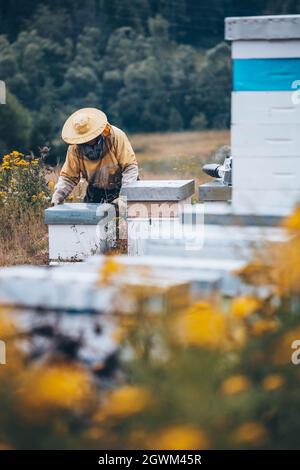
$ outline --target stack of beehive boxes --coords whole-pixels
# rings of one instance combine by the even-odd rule
[[[233,77],[231,139],[233,162],[233,179],[232,212],[239,214],[286,215],[300,199],[300,101],[299,97],[300,81],[300,15],[290,15],[286,16],[275,16],[230,18],[226,18],[226,39],[232,41]]]
[[[177,236],[181,229],[180,217],[185,205],[191,205],[191,197],[194,193],[194,180],[145,180],[132,183],[122,189],[121,196],[127,204],[127,223],[128,255],[140,255],[144,254],[144,249],[145,241],[149,239],[159,239],[165,237],[171,239]]]

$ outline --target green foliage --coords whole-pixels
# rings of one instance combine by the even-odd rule
[[[45,208],[49,203],[50,195],[46,181],[44,171],[40,161],[30,156],[25,157],[17,151],[14,151],[9,154],[3,156],[0,168],[0,207],[1,223],[0,234],[2,241],[9,239],[20,224],[27,220],[29,215],[40,218]]]
[[[204,60],[200,68],[198,79],[196,77],[196,85],[198,92],[196,102],[198,110],[205,111],[208,127],[217,128],[224,128],[229,127],[229,114],[228,110],[230,105],[231,69],[231,58],[229,45],[222,43],[217,46],[206,53]]]
[[[183,129],[183,120],[178,110],[177,109],[172,107],[170,110],[169,114],[168,125],[168,129],[172,131],[179,131]]]
[[[7,91],[6,98],[6,105],[0,105],[0,145],[1,153],[5,153],[10,149],[16,146],[22,146],[26,148],[29,144],[31,135],[32,122],[31,117],[29,112],[19,101],[13,94]]]
[[[191,125],[192,129],[197,130],[202,130],[207,128],[207,120],[204,113],[200,113],[196,115],[192,118]]]

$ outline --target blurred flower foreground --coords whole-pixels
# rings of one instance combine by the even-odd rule
[[[123,282],[107,320],[113,327],[111,331],[116,348],[97,361],[90,362],[79,355],[84,336],[73,339],[59,329],[60,313],[56,313],[54,322],[46,323],[49,312],[33,312],[39,322],[24,323],[21,317],[27,313],[2,307],[0,315],[0,339],[5,342],[6,364],[0,365],[0,449],[260,449],[299,448],[300,419],[298,412],[300,404],[300,374],[294,340],[300,340],[300,209],[283,222],[290,235],[289,242],[271,248],[236,275],[252,287],[253,294],[233,299],[212,295],[192,304],[183,287],[173,291]],[[2,190],[1,199],[9,202],[14,196],[14,186],[22,192],[25,184],[19,174],[19,166],[32,173],[32,184],[26,194],[32,210],[48,196],[48,189],[39,183],[39,163],[34,159],[29,163],[19,154],[12,154],[4,158],[1,171],[1,188],[6,177],[10,189]],[[121,276],[126,279],[126,267],[120,265],[115,256],[108,256],[100,269],[97,284],[98,290],[116,286]],[[100,350],[103,333],[101,319],[106,313],[101,312],[93,316],[86,314],[82,325],[92,322]]]

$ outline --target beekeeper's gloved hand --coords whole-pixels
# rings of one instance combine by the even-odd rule
[[[50,208],[51,207],[52,207],[63,204],[63,201],[55,201],[51,202]]]

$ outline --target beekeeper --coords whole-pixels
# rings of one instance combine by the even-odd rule
[[[121,187],[138,180],[138,166],[134,151],[125,133],[120,129],[108,123],[107,117],[103,112],[95,108],[83,108],[73,113],[66,121],[62,130],[62,139],[69,144],[66,159],[59,176],[52,199],[52,206],[63,202],[82,178],[86,180],[88,184],[84,202],[93,202],[97,203],[117,201]]]

